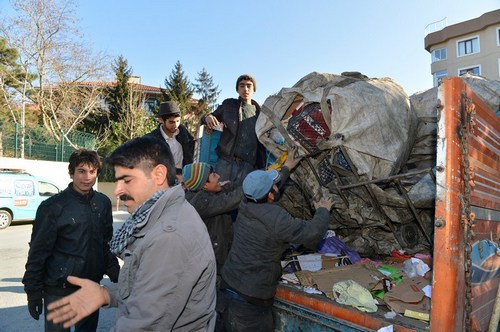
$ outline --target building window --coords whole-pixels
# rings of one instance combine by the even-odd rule
[[[475,65],[477,66],[473,66],[465,68],[459,68],[458,71],[458,76],[465,75],[463,74],[470,73],[476,75],[481,75],[481,70],[480,65]]]
[[[465,40],[457,41],[457,55],[458,57],[467,55],[477,53],[480,51],[479,41],[479,37],[478,36]]]
[[[500,28],[495,29],[497,30],[497,35],[496,33],[497,39],[497,46],[500,46]]]
[[[439,61],[446,60],[447,58],[447,48],[441,48],[432,51],[432,63]]]
[[[433,74],[433,85],[434,87],[439,85],[441,83],[442,79],[448,76],[447,70],[440,70],[442,71],[438,71]]]
[[[146,109],[146,110],[150,115],[154,115],[156,110],[158,106],[158,100],[153,98],[149,98],[144,101],[144,102]]]

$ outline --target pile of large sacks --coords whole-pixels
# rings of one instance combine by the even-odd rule
[[[291,175],[292,183],[286,188],[281,203],[292,215],[306,219],[313,215],[312,202],[325,195],[333,196],[335,200],[330,227],[344,242],[364,256],[387,255],[393,251],[402,249],[409,253],[429,252],[432,247],[435,188],[434,168],[436,163],[437,119],[437,87],[409,97],[400,85],[389,78],[369,78],[357,72],[350,72],[339,75],[318,73],[314,72],[302,78],[292,88],[284,88],[278,93],[265,99],[256,127],[258,138],[276,158],[286,151],[294,151],[304,158]],[[476,93],[495,111],[500,106],[500,82],[467,75],[462,77]]]

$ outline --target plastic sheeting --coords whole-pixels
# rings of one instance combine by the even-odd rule
[[[439,103],[436,87],[408,97],[399,84],[388,78],[369,78],[359,73],[346,73],[342,75],[312,73],[299,80],[292,88],[284,88],[275,95],[268,97],[262,106],[262,112],[257,121],[256,130],[259,139],[273,155],[277,156],[293,147],[298,147],[298,153],[305,157],[290,176],[294,183],[285,190],[281,203],[291,214],[301,218],[308,218],[313,214],[311,202],[325,195],[333,196],[335,203],[331,213],[332,219],[330,226],[345,243],[364,256],[387,255],[394,250],[403,249],[410,253],[431,251],[435,197],[434,168],[436,164],[437,120]],[[462,77],[493,110],[500,109],[500,82],[468,75]]]
[[[300,112],[294,113],[302,107],[306,109],[309,105],[318,105],[330,135],[314,142],[313,151],[290,133],[290,127],[285,135],[301,148],[301,153],[305,155],[326,149],[330,149],[341,146],[346,150],[354,164],[359,175],[366,175],[366,178],[381,177],[396,173],[406,158],[413,143],[416,123],[416,118],[410,107],[409,98],[400,86],[389,78],[377,79],[369,79],[361,75],[348,76],[329,74],[322,74],[314,72],[304,77],[291,88],[284,88],[278,94],[268,97],[262,106],[264,110],[258,120],[256,126],[257,135],[262,143],[277,157],[284,150],[283,146],[276,143],[270,138],[273,129],[280,129],[266,114],[272,113],[281,123],[284,128],[297,117],[301,116]],[[309,123],[313,129],[318,123],[317,119],[305,115],[303,120],[304,124]],[[288,145],[292,141],[287,140]]]

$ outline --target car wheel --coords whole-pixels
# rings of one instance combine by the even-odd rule
[[[4,210],[0,210],[0,229],[4,229],[8,227],[11,224],[12,220],[12,216],[8,211]]]

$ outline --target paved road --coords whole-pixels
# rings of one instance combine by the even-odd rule
[[[32,227],[31,223],[12,225],[6,229],[0,231],[0,332],[44,331],[43,316],[37,322],[28,313],[26,296],[21,282],[27,257],[29,241]],[[99,325],[97,331],[101,332],[108,331],[114,325],[114,319],[115,309],[101,309],[100,314]],[[125,211],[113,212],[115,229],[120,226],[128,215]],[[102,283],[108,283],[109,279],[104,279]]]

